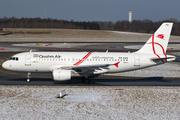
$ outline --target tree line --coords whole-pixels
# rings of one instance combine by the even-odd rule
[[[99,24],[101,29],[104,30],[109,30],[124,31],[131,32],[148,33],[154,33],[159,27],[163,22],[173,22],[172,35],[176,35],[180,36],[180,20],[179,23],[177,19],[175,19],[172,18],[167,20],[162,21],[154,22],[150,20],[147,19],[143,20],[133,20],[130,24],[130,22],[125,20],[121,21],[117,21],[116,23],[110,22],[95,22]]]
[[[5,17],[4,18],[0,18],[0,28],[53,28],[70,29],[85,29],[96,30],[100,30],[100,27],[98,23],[88,22],[76,22],[72,20],[71,21],[63,20],[54,19],[46,18],[48,19],[34,18],[17,18],[13,17],[9,18]]]
[[[179,21],[176,19],[172,18],[167,20],[155,22],[152,21],[147,19],[143,20],[134,20],[130,23],[128,20],[118,21],[114,23],[110,21],[111,22],[101,22],[97,21],[89,22],[82,22],[76,21],[70,20],[72,21],[53,19],[49,18],[45,19],[37,18],[17,18],[13,17],[9,18],[5,17],[4,18],[0,18],[0,28],[52,28],[71,29],[80,29],[99,30],[109,30],[124,31],[131,32],[150,33],[154,33],[163,22],[172,22],[174,23],[172,31],[172,35],[179,35],[180,37],[180,21]]]

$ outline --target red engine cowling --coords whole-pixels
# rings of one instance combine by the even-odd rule
[[[52,75],[53,73],[53,79],[56,81],[61,81],[70,80],[71,78],[71,70],[53,70]]]

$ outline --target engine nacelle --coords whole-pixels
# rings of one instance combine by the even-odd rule
[[[72,79],[71,78],[71,70],[53,70],[52,75],[53,73],[53,79],[56,81],[64,81]]]

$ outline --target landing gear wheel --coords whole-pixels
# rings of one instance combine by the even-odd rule
[[[85,79],[84,84],[90,84],[90,81],[87,77],[86,80]]]
[[[85,84],[90,84],[90,79],[83,77],[82,78],[82,82]]]
[[[27,82],[30,82],[30,79],[27,79]]]

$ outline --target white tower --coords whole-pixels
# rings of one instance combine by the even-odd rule
[[[131,24],[132,20],[132,10],[129,10],[129,21]]]
[[[46,9],[44,9],[44,19],[46,19]]]

